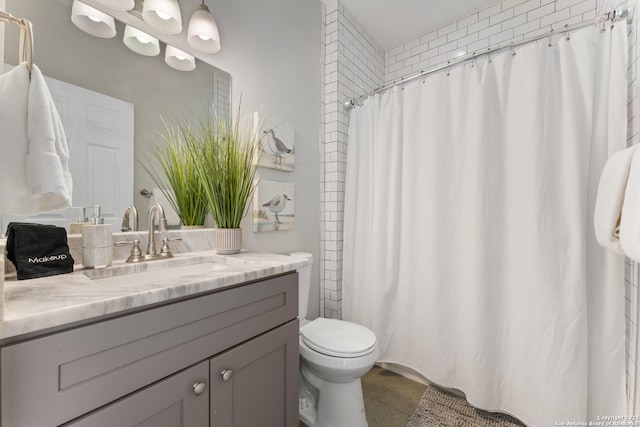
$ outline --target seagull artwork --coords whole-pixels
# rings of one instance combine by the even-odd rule
[[[283,194],[278,196],[273,197],[269,202],[263,204],[262,206],[267,208],[275,214],[275,220],[276,224],[281,224],[281,221],[279,219],[278,214],[285,208],[287,201],[291,201],[286,194]]]
[[[274,156],[276,165],[282,165],[282,157],[288,155],[292,153],[292,149],[288,148],[276,135],[273,129],[268,129],[263,131],[266,137],[263,142],[263,147],[264,151]]]

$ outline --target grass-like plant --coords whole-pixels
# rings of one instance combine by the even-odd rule
[[[184,119],[178,119],[174,125],[163,119],[165,132],[162,136],[164,143],[154,145],[149,164],[143,166],[163,193],[178,215],[183,225],[188,226],[203,226],[209,209],[203,186],[203,181],[199,176],[197,169],[192,161],[193,157],[190,150],[199,149],[200,141],[194,139],[194,134],[190,129],[189,122]]]
[[[241,221],[246,213],[249,200],[252,196],[257,184],[255,180],[258,160],[260,153],[255,131],[248,127],[241,126],[240,105],[234,121],[228,121],[217,118],[200,117],[197,129],[189,129],[194,134],[190,139],[193,148],[189,150],[192,155],[192,160],[200,178],[203,182],[203,190],[209,209],[218,228],[240,228]],[[200,140],[201,144],[195,142]]]

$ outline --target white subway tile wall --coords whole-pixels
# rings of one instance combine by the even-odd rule
[[[553,29],[559,30],[565,25],[570,25],[595,18],[596,14],[596,0],[560,0],[556,1],[534,0],[504,0],[424,35],[415,40],[404,43],[385,52],[385,84],[392,83],[432,67],[444,64],[449,60],[463,53],[480,52],[489,48],[506,45]]]
[[[326,2],[324,44],[324,92],[323,115],[324,127],[322,178],[321,255],[321,277],[320,314],[330,318],[342,318],[342,252],[344,197],[349,115],[343,107],[343,103],[347,100],[369,92],[384,83],[384,51],[376,45],[362,27],[342,4],[335,0]]]
[[[568,25],[588,21],[618,5],[619,0],[505,0],[383,52],[338,0],[327,0],[324,18],[323,48],[325,48],[324,61],[323,142],[323,175],[321,241],[321,314],[330,318],[342,318],[342,257],[344,190],[349,116],[342,103],[383,85],[395,82],[429,68],[443,64],[463,51],[467,53],[478,52],[491,47],[501,46]],[[627,259],[625,266],[627,357],[627,395],[632,402],[635,379],[638,281],[640,283],[640,267]],[[630,51],[629,82],[628,145],[640,143],[640,89],[637,63],[640,52],[637,45],[638,13],[634,6],[634,19],[629,31],[629,47]],[[638,0],[631,0],[635,6]]]

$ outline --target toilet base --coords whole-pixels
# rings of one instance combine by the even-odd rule
[[[315,394],[312,389],[300,393],[301,397],[299,409],[299,415],[301,420],[310,427],[368,427],[365,412],[361,382],[360,378],[348,383],[333,383],[322,380],[315,375],[305,366],[301,366],[301,389],[310,385],[317,390],[317,401],[313,403],[313,399],[309,399],[304,395]]]

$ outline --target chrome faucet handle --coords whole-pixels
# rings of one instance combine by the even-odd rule
[[[114,246],[125,246],[132,245],[132,249],[130,255],[125,262],[128,263],[134,263],[139,262],[144,260],[144,257],[140,248],[140,241],[136,239],[137,240],[131,241],[118,241],[114,242]]]
[[[180,238],[170,238],[164,237],[162,240],[162,245],[160,255],[167,258],[173,257],[173,255],[169,247],[168,242],[170,241],[183,240]]]

